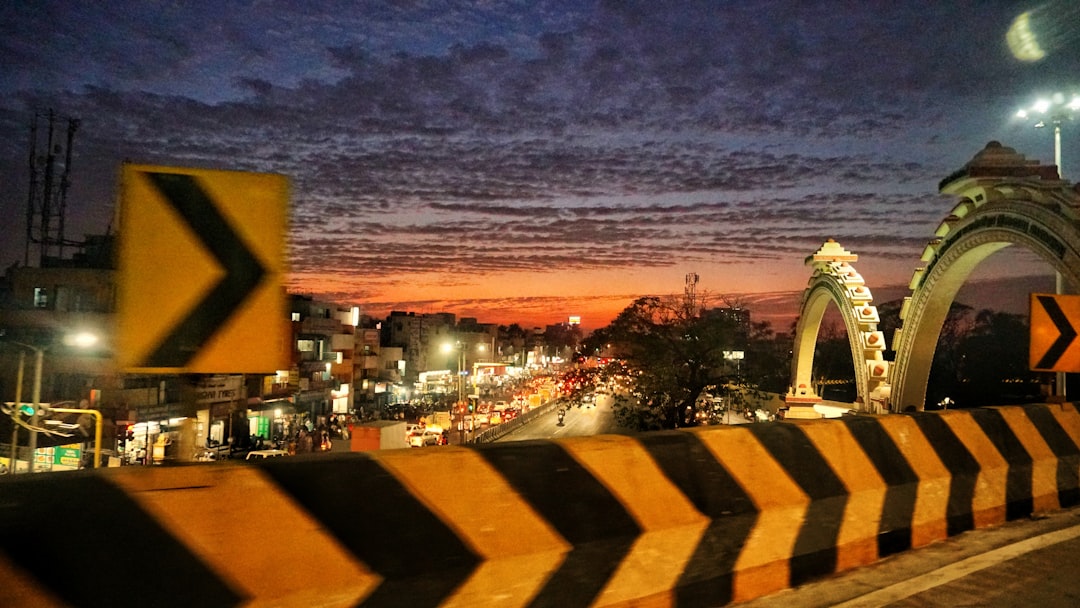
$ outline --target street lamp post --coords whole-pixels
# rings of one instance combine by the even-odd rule
[[[460,341],[455,343],[444,343],[442,346],[443,353],[447,353],[456,350],[457,358],[456,374],[457,376],[457,387],[458,399],[456,405],[459,413],[464,404],[464,392],[462,371],[464,366],[465,353]],[[462,415],[459,421],[459,437],[462,444],[465,440],[465,427],[464,416]]]
[[[1061,126],[1063,122],[1074,119],[1080,112],[1080,94],[1074,94],[1067,102],[1065,94],[1057,93],[1048,98],[1039,99],[1031,108],[1018,110],[1017,115],[1020,119],[1038,118],[1038,122],[1034,126],[1038,128],[1044,128],[1048,122],[1054,127],[1054,160],[1059,176],[1063,178],[1063,174],[1061,154]],[[1056,372],[1055,395],[1065,398],[1066,372]],[[1064,294],[1064,280],[1060,272],[1056,272],[1056,294]]]
[[[457,341],[453,343],[443,343],[442,348],[443,352],[448,353],[453,350],[456,350],[458,357],[457,371],[458,379],[458,400],[459,406],[465,404],[465,376],[469,374],[466,370],[467,360],[467,349],[470,345],[461,341]],[[471,430],[475,431],[475,411],[470,411],[470,418],[469,416]],[[479,350],[483,351],[488,347],[486,343],[475,343],[475,347]],[[464,442],[464,419],[463,417],[461,431],[462,442]]]
[[[5,341],[9,343],[33,351],[35,356],[34,376],[32,394],[32,411],[30,419],[31,430],[29,435],[28,446],[29,451],[28,472],[34,473],[34,462],[37,444],[37,433],[34,429],[38,428],[39,420],[40,398],[44,348],[15,341]],[[18,426],[19,409],[22,405],[22,386],[24,377],[25,357],[25,352],[20,350],[17,374],[15,402],[13,410],[12,455],[10,473],[15,474],[17,468]]]
[[[39,414],[41,399],[41,391],[43,368],[44,352],[47,347],[34,345],[12,340],[5,340],[5,342],[34,352],[35,358],[34,374],[31,405],[33,409],[30,419],[30,431],[28,443],[29,454],[28,472],[33,473],[35,466],[35,455],[37,447],[37,433],[35,429],[39,428]],[[64,342],[69,345],[84,348],[92,347],[98,341],[96,336],[86,332],[66,336]],[[21,393],[25,352],[20,352],[15,409],[21,407]],[[12,444],[12,472],[16,468],[15,455],[17,448],[17,441]],[[99,458],[100,453],[100,442],[94,447]],[[17,430],[13,430],[13,439],[17,440]],[[99,432],[101,427],[99,422],[98,426]]]
[[[18,360],[15,399],[15,403],[11,413],[12,421],[11,464],[9,471],[9,475],[15,475],[17,471],[17,464],[18,432],[20,412],[19,408],[22,398],[22,387],[24,378],[25,358],[25,351],[19,351]]]
[[[458,390],[458,399],[459,403],[464,403],[464,372],[466,357],[464,350],[459,344],[458,349],[458,355],[457,372],[458,380],[457,384]]]
[[[1033,118],[1037,120],[1035,128],[1043,128],[1051,124],[1054,129],[1054,161],[1060,176],[1063,172],[1061,164],[1061,124],[1072,119],[1080,112],[1080,94],[1075,94],[1068,101],[1063,93],[1056,93],[1050,97],[1037,100],[1030,108],[1022,109],[1017,112],[1017,117],[1023,119]]]

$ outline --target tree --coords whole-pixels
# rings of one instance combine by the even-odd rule
[[[615,396],[614,405],[616,419],[621,426],[641,431],[674,428],[696,425],[697,402],[708,387],[726,384],[724,351],[733,349],[738,343],[740,328],[733,317],[721,315],[697,315],[681,298],[649,296],[638,299],[618,315],[612,323],[602,331],[595,332],[586,348],[598,348],[598,344],[609,346],[625,365],[625,372],[635,379],[636,385],[633,393]]]
[[[564,357],[575,349],[580,343],[582,339],[582,332],[579,325],[573,324],[560,323],[555,325],[548,326],[544,333],[544,339],[546,347],[552,355]]]
[[[780,334],[774,331],[767,321],[752,323],[750,330],[745,365],[743,369],[743,377],[747,384],[758,387],[763,391],[785,394],[789,386],[795,327],[794,323],[787,334]]]
[[[848,390],[839,389],[834,392],[840,401],[853,401],[855,397],[855,376],[851,347],[846,329],[842,323],[833,322],[824,324],[820,328],[815,348],[813,376],[823,383],[816,389],[818,395],[825,399],[826,381],[830,384],[847,385]]]
[[[1027,345],[1029,340],[1029,330],[1026,318],[1020,315],[984,309],[978,312],[966,335],[959,342],[956,352],[958,376],[962,381],[955,396],[961,405],[972,406],[1010,403],[1034,398],[1038,393],[1039,375],[1029,369]]]
[[[973,324],[969,317],[974,308],[958,302],[953,302],[944,320],[935,349],[934,357],[928,379],[927,396],[927,403],[935,404],[945,397],[956,398],[962,389],[964,373],[960,365],[963,354],[960,351],[961,345],[972,330]]]
[[[515,362],[520,358],[520,365],[523,366],[526,364],[525,352],[528,347],[528,332],[521,327],[518,323],[514,323],[508,326],[500,325],[498,329],[500,345],[504,348],[502,354],[514,357]]]

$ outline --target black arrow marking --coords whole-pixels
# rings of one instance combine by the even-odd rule
[[[605,486],[558,444],[548,441],[523,445],[519,442],[483,445],[477,451],[572,547],[556,571],[552,573],[529,605],[535,607],[588,606],[594,604],[606,584],[630,551],[635,540],[643,532],[623,505]]]
[[[1078,334],[1071,324],[1066,316],[1059,306],[1055,298],[1048,296],[1040,295],[1036,296],[1059,331],[1060,335],[1042,357],[1035,367],[1037,369],[1049,369],[1053,368]]]
[[[304,462],[299,458],[269,459],[258,464],[278,485],[285,494],[301,506],[362,563],[383,579],[377,588],[361,602],[364,606],[387,607],[401,606],[406,597],[410,606],[440,606],[473,574],[483,561],[442,519],[427,506],[399,479],[367,454],[345,453],[332,458]]]
[[[182,526],[159,521],[130,494],[103,476],[71,476],[62,483],[44,483],[40,475],[24,475],[3,486],[3,506],[0,510],[0,553],[18,567],[39,591],[31,591],[23,604],[32,606],[39,597],[46,604],[53,604],[44,597],[55,598],[70,606],[120,606],[138,603],[164,607],[213,606],[239,606],[249,599],[225,577],[191,550]],[[66,548],[79,551],[92,548],[93,559],[81,560],[78,568],[55,568],[56,550]],[[56,513],[63,512],[64,525],[34,525],[28,516],[33,513]],[[115,574],[118,569],[131,578],[118,585],[102,585],[101,581]],[[84,498],[78,509],[70,509],[72,496]],[[155,554],[151,560],[146,557],[151,550]]]
[[[191,175],[146,172],[146,176],[190,227],[205,247],[225,270],[226,274],[157,347],[144,363],[148,367],[184,367],[218,329],[222,327],[239,306],[259,284],[267,271],[233,230],[195,178]]]

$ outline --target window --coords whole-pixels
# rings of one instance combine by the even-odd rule
[[[48,300],[47,289],[42,287],[34,287],[34,299],[33,304],[35,308],[47,308],[48,304]]]

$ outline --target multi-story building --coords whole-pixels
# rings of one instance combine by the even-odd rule
[[[294,391],[294,405],[297,412],[309,414],[313,425],[325,424],[331,414],[349,414],[353,410],[352,390],[354,365],[355,329],[359,322],[359,310],[355,308],[342,308],[334,304],[315,300],[311,296],[293,295],[289,298],[295,348],[289,376],[290,390]]]
[[[418,381],[420,372],[433,369],[448,369],[447,362],[452,360],[449,355],[442,350],[442,344],[454,341],[455,314],[447,313],[419,314],[411,312],[393,311],[382,325],[383,336],[382,344],[386,346],[398,347],[402,348],[405,365],[403,382],[411,386]]]
[[[271,374],[139,374],[120,371],[113,355],[117,273],[112,267],[108,239],[90,239],[94,247],[69,259],[42,258],[42,267],[10,267],[0,282],[0,401],[31,402],[36,395],[40,402],[101,411],[103,420],[103,452],[125,462],[152,462],[158,457],[172,457],[180,444],[186,454],[211,445],[244,446],[253,434],[268,440],[286,431],[285,418],[307,417],[314,425],[335,413],[352,413],[358,310],[312,300],[304,296],[291,297],[293,355],[290,367]],[[47,448],[63,441],[39,432],[28,442],[25,432],[18,439],[20,467],[29,468],[29,442]],[[0,457],[11,463],[11,417],[0,417]],[[96,345],[84,351],[75,348],[69,338],[76,335],[96,337]],[[84,432],[69,441],[87,441],[94,434]]]
[[[363,314],[359,324],[355,329],[353,360],[353,400],[354,408],[358,410],[362,408],[370,412],[376,405],[376,391],[379,379],[380,366],[379,362],[381,334],[381,323]]]

